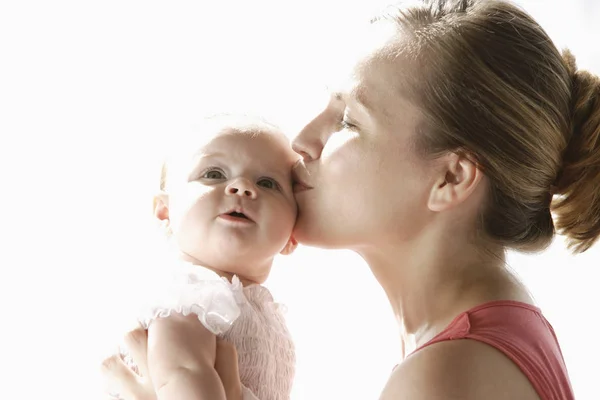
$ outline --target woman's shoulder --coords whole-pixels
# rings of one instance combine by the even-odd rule
[[[500,352],[488,345],[472,340],[465,339],[440,342],[427,347],[413,354],[394,370],[381,396],[381,400],[459,399],[464,400],[477,399],[502,400],[507,399],[538,400],[538,396],[527,378],[515,364]]]

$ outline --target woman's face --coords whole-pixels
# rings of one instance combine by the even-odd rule
[[[304,161],[295,170],[296,178],[303,183],[295,186],[299,212],[295,233],[297,240],[303,243],[320,247],[358,249],[384,241],[408,240],[420,230],[427,215],[427,201],[433,181],[432,163],[419,156],[412,143],[421,116],[419,110],[403,97],[401,84],[410,73],[408,66],[394,50],[402,45],[400,39],[387,37],[357,62],[340,88],[333,93],[327,106],[304,127],[293,142],[293,149],[303,156]]]

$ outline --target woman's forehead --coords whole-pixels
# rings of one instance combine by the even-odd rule
[[[338,62],[337,72],[330,81],[330,87],[335,92],[345,93],[354,95],[358,101],[368,103],[369,98],[383,91],[397,90],[405,81],[411,77],[411,64],[411,39],[396,27],[389,23],[378,23],[371,26],[350,54],[344,55],[343,60]]]
[[[401,57],[389,57],[388,49],[384,49],[384,55],[380,49],[356,61],[351,71],[344,79],[337,82],[331,87],[333,96],[345,101],[357,104],[371,114],[376,113],[382,113],[387,117],[404,105],[398,104],[408,102],[411,81],[416,78],[408,61]]]

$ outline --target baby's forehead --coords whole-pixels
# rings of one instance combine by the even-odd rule
[[[220,148],[237,147],[242,147],[251,141],[266,144],[268,143],[284,150],[291,149],[289,141],[283,132],[274,127],[255,125],[237,125],[233,126],[223,126],[216,130],[207,131],[203,132],[194,145],[190,143],[188,149],[193,151],[195,154],[202,153],[216,147]]]
[[[172,162],[176,160],[180,161],[216,151],[226,151],[230,148],[244,149],[246,143],[253,142],[265,145],[271,149],[275,148],[276,153],[287,154],[293,157],[294,153],[289,140],[282,130],[275,126],[263,121],[254,119],[252,120],[230,120],[204,121],[201,126],[180,136],[169,153],[168,159]]]

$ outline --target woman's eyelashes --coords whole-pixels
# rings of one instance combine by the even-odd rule
[[[212,181],[220,181],[228,179],[226,174],[222,169],[215,167],[211,167],[202,171],[200,178],[205,180]],[[261,177],[256,181],[256,185],[259,187],[270,190],[281,190],[281,185],[275,179],[268,177]]]
[[[342,129],[355,130],[357,129],[357,126],[351,122],[344,118],[344,119],[341,120],[340,125]]]
[[[342,129],[354,130],[355,132],[358,128],[358,126],[348,115],[348,113],[349,112],[345,111],[342,116],[340,121],[340,125]]]

